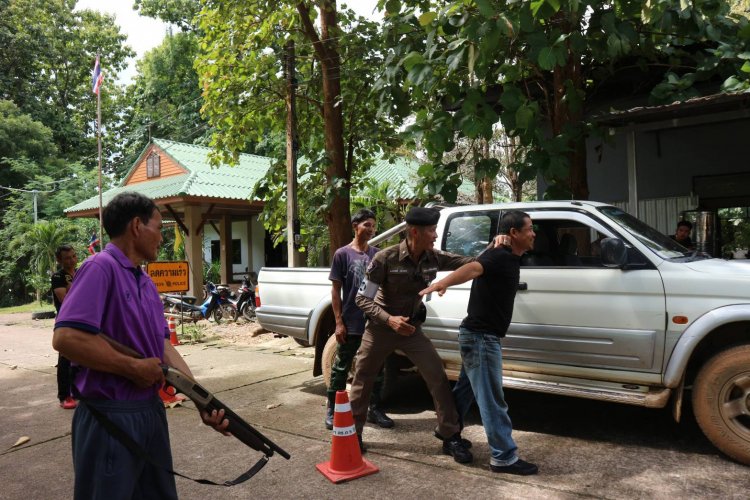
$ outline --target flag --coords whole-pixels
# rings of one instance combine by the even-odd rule
[[[97,245],[101,244],[100,243],[100,240],[96,233],[97,232],[93,232],[91,237],[89,241],[89,243],[88,250],[91,255],[95,254],[97,251]]]
[[[176,223],[175,226],[175,240],[173,249],[176,254],[178,252],[180,247],[183,243],[183,238],[181,232],[178,227]]]
[[[101,70],[100,63],[99,55],[97,54],[94,67],[92,71],[92,92],[95,94],[99,94],[100,88],[102,84],[103,80],[103,74]]]

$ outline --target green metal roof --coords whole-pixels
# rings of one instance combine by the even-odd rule
[[[398,157],[391,160],[381,159],[376,160],[373,165],[366,174],[366,178],[374,180],[378,184],[383,184],[388,183],[387,193],[389,197],[406,200],[412,199],[416,197],[415,187],[419,179],[418,170],[421,165],[417,161],[402,157]],[[472,183],[465,178],[458,189],[459,193],[471,196],[474,194],[475,189]]]
[[[212,169],[208,157],[211,148],[156,138],[151,141],[162,150],[189,173],[165,177],[129,185],[122,184],[103,193],[101,204],[105,205],[119,193],[127,191],[136,191],[155,200],[177,197],[204,197],[240,200],[248,200],[257,182],[264,177],[274,160],[270,158],[247,154],[240,154],[237,166],[222,165]],[[419,178],[417,172],[420,165],[417,161],[401,157],[390,159],[377,159],[365,176],[375,181],[378,185],[388,183],[387,195],[394,199],[410,200],[416,197],[415,187]],[[65,214],[90,210],[99,208],[98,195],[65,209]],[[470,195],[475,191],[471,182],[465,180],[459,188],[460,193]],[[143,157],[142,153],[125,177],[126,181],[139,165]]]
[[[103,205],[120,193],[134,190],[155,200],[180,196],[221,198],[239,200],[249,200],[255,185],[266,173],[272,162],[270,158],[247,154],[240,154],[239,162],[236,166],[222,165],[213,169],[207,159],[211,148],[161,139],[155,139],[151,141],[189,172],[182,175],[170,176],[129,185],[121,185],[105,192],[102,196]],[[99,206],[98,195],[65,210],[66,213],[95,209]],[[140,156],[124,179],[127,179],[140,162]]]

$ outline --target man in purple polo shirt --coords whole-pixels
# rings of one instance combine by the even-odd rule
[[[162,217],[152,200],[136,192],[118,194],[104,209],[103,223],[111,241],[103,251],[88,258],[78,270],[56,320],[52,346],[79,367],[74,380],[75,395],[80,401],[72,422],[72,444],[75,478],[74,495],[76,499],[114,498],[177,498],[174,476],[165,470],[173,468],[166,415],[157,391],[165,380],[160,363],[166,363],[192,376],[185,362],[169,341],[169,335],[159,295],[153,281],[139,268],[142,262],[156,259],[161,240]],[[107,431],[93,414],[91,407],[103,414],[142,447],[162,468],[153,466],[133,454]],[[205,424],[225,433],[228,424],[222,411],[201,414]],[[120,353],[97,334],[102,333],[144,355],[141,360]]]

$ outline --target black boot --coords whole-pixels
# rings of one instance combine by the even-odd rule
[[[326,414],[325,421],[325,427],[329,430],[333,430],[333,424],[335,404],[336,394],[334,393],[329,393],[328,398]]]
[[[382,428],[390,428],[394,427],[394,421],[385,414],[385,412],[376,405],[371,405],[368,412],[367,421],[375,424]]]

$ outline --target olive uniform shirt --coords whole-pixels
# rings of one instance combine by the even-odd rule
[[[370,299],[361,293],[356,296],[356,303],[370,320],[379,323],[386,324],[389,316],[402,316],[413,319],[409,322],[416,326],[424,321],[424,305],[418,292],[427,287],[435,278],[438,271],[457,269],[466,263],[474,261],[473,257],[460,256],[436,250],[426,250],[416,265],[410,257],[406,240],[385,249],[374,255],[366,272],[366,280],[362,285],[363,291],[369,281],[380,286],[374,299]]]

